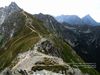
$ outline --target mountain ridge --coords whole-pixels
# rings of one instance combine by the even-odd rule
[[[76,15],[63,15],[55,17],[56,20],[61,23],[65,22],[71,25],[88,25],[95,26],[99,26],[100,24],[97,22],[96,22],[89,14],[81,18]]]

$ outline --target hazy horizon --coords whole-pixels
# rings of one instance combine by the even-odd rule
[[[37,13],[49,14],[53,16],[68,15],[76,15],[80,17],[81,18],[88,14],[98,22],[100,22],[100,17],[98,17],[100,13],[100,8],[99,10],[100,6],[100,0],[58,0],[60,1],[56,0],[48,0],[50,1],[44,0],[27,0],[29,1],[21,0],[0,0],[0,7],[4,7],[9,5],[11,2],[15,2],[19,7],[28,12],[32,14],[39,14]]]

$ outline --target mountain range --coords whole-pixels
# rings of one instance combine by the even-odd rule
[[[99,46],[100,41],[99,36],[100,38],[99,30],[100,32],[100,27],[97,26],[93,27],[89,25],[79,25],[81,26],[74,25],[70,25],[70,24],[65,22],[63,23],[58,22],[55,18],[49,15],[42,14],[42,13],[33,15],[23,10],[14,2],[13,2],[8,6],[7,6],[4,8],[0,8],[0,75],[47,75],[100,75],[99,71],[100,67],[99,60],[99,52],[100,44]],[[95,69],[90,65],[86,65],[86,62],[93,62],[91,61],[96,62],[96,63],[98,67]],[[92,55],[92,59],[91,57]]]
[[[100,23],[96,22],[90,15],[87,15],[82,18],[79,17],[75,15],[63,15],[55,17],[56,20],[61,23],[65,22],[71,25],[85,25],[98,26],[100,25]]]

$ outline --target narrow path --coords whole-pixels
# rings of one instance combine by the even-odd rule
[[[38,34],[41,39],[42,37],[39,33],[39,32],[35,30],[35,28],[32,24],[32,20],[23,10],[22,12],[25,17],[26,17],[26,21],[25,25],[31,30],[33,31],[31,32],[34,32]]]

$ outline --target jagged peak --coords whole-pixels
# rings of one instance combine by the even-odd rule
[[[95,22],[97,22],[93,19],[95,18],[90,17],[92,16],[88,14],[81,19],[83,20],[87,19]]]
[[[39,13],[39,15],[45,15],[43,13]]]
[[[18,5],[14,2],[10,2],[12,3],[8,6],[17,6],[18,8]]]
[[[93,19],[90,14],[87,14],[87,15],[82,18],[89,18]]]
[[[5,12],[9,14],[15,12],[23,10],[14,2],[11,2],[8,7],[7,5],[4,9]]]
[[[18,11],[22,9],[14,2],[11,2],[8,6],[2,7],[0,8],[3,9],[5,11],[9,10],[14,11]]]
[[[84,23],[90,25],[95,26],[99,25],[97,21],[96,23],[96,20],[93,18],[88,14],[89,15],[84,16],[82,19]]]

